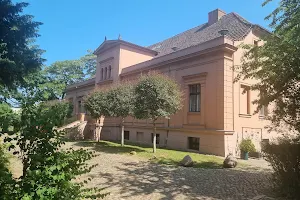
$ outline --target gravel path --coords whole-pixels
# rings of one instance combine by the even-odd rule
[[[99,156],[90,161],[91,165],[96,163],[100,164],[84,177],[91,177],[92,179],[88,186],[109,187],[105,190],[111,194],[104,199],[109,200],[120,200],[124,199],[133,200],[152,200],[161,199],[166,200],[173,199],[177,200],[190,199],[206,199],[204,200],[229,199],[239,200],[246,199],[273,199],[263,196],[270,192],[268,180],[270,176],[269,171],[259,170],[246,171],[227,169],[203,169],[176,167],[154,164],[131,155],[123,155],[99,152]]]

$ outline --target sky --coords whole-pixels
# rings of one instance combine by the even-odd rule
[[[117,39],[120,33],[123,40],[143,46],[147,46],[163,40],[194,27],[207,22],[208,18],[208,12],[218,8],[228,13],[235,12],[239,14],[250,22],[261,25],[267,28],[269,23],[263,19],[279,4],[276,0],[270,4],[264,7],[261,6],[263,0],[22,0],[31,4],[24,11],[24,13],[33,15],[35,20],[43,23],[39,31],[40,36],[36,42],[42,49],[46,51],[42,56],[47,60],[45,64],[49,65],[54,62],[59,61],[77,59],[86,54],[88,49],[95,50],[104,40],[105,36],[109,39]],[[16,0],[13,2],[20,2]]]

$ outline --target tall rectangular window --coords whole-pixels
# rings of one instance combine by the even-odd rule
[[[188,149],[195,150],[199,151],[200,142],[200,138],[194,137],[188,137]]]
[[[124,140],[129,140],[129,138],[130,132],[128,131],[124,131]]]
[[[262,116],[267,116],[268,114],[268,107],[263,105],[260,110],[259,115]]]
[[[200,112],[200,105],[201,85],[199,84],[192,84],[194,85],[189,85],[189,112]]]
[[[250,115],[251,113],[251,105],[250,90],[250,86],[242,85],[241,86],[240,103],[240,113],[242,114],[246,114]]]

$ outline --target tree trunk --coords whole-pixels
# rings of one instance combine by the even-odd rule
[[[98,143],[100,140],[101,132],[102,128],[103,127],[99,125],[101,124],[96,124],[96,131],[95,129],[96,133],[96,139]]]
[[[154,121],[153,123],[153,131],[154,129],[153,134],[153,153],[156,153],[156,125]]]
[[[122,118],[121,127],[121,146],[124,146],[124,118]]]
[[[28,159],[27,158],[25,159],[24,157],[23,162],[22,176],[25,177],[26,176],[28,165]]]

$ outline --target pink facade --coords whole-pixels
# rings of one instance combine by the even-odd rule
[[[143,47],[121,40],[108,40],[103,42],[95,52],[97,56],[97,68],[96,77],[84,82],[68,86],[66,98],[72,101],[75,106],[74,115],[82,112],[82,97],[88,94],[97,88],[102,88],[123,80],[135,80],[142,74],[152,70],[159,71],[173,78],[179,83],[184,94],[183,108],[170,119],[159,119],[158,124],[158,146],[177,149],[197,151],[203,153],[225,156],[229,153],[239,154],[238,145],[242,138],[252,138],[259,152],[261,140],[271,138],[271,134],[267,132],[264,128],[267,123],[263,116],[268,113],[263,111],[254,115],[256,106],[251,103],[257,96],[255,92],[247,91],[243,94],[244,89],[253,84],[255,80],[241,81],[236,83],[232,82],[237,72],[232,71],[232,66],[239,64],[244,50],[238,47],[241,43],[254,44],[266,31],[259,26],[251,24],[235,13],[226,14],[218,9],[209,13],[209,19],[207,23],[149,47]],[[128,116],[125,121],[126,140],[134,142],[151,144],[152,127],[147,120],[138,120]],[[101,121],[103,125],[101,137],[108,140],[120,140],[120,120],[102,117]],[[232,25],[233,22],[242,24]],[[241,30],[235,29],[241,26]]]

